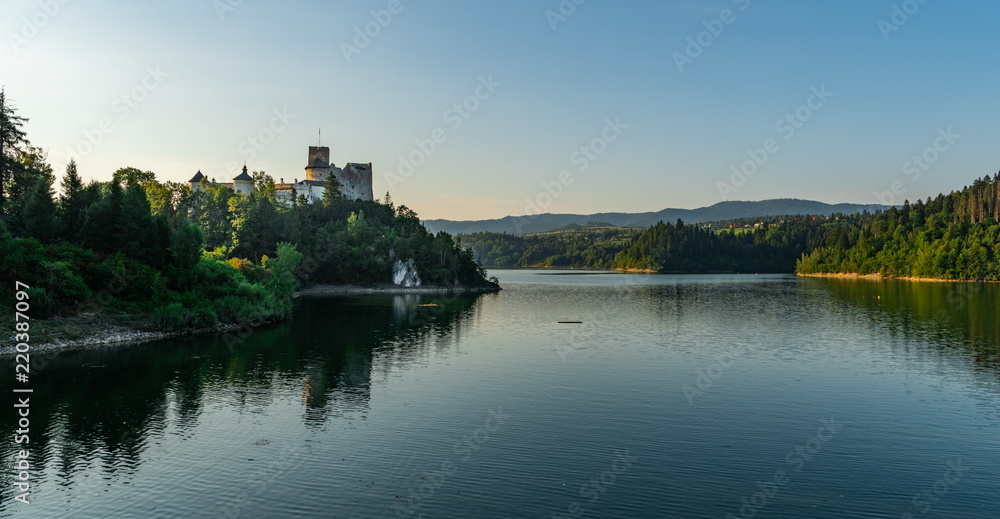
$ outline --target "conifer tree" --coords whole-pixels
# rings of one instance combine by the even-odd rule
[[[323,205],[330,208],[343,199],[342,186],[335,175],[329,175],[326,180],[323,197]]]
[[[29,235],[44,243],[56,242],[59,237],[59,228],[56,216],[56,205],[53,198],[52,186],[53,178],[49,175],[44,175],[37,179],[29,193],[25,204],[22,218]]]
[[[13,109],[7,104],[4,91],[0,87],[0,214],[2,214],[3,204],[7,195],[6,189],[11,179],[15,153],[19,146],[29,144],[22,128],[27,119],[16,115]]]
[[[82,180],[78,174],[77,167],[75,160],[71,159],[67,166],[66,173],[61,182],[62,191],[59,202],[59,214],[64,237],[69,241],[76,242],[82,222],[83,212],[86,207],[84,197]]]

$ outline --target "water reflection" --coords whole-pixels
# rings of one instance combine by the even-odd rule
[[[886,339],[886,343],[905,350],[925,361],[943,362],[955,358],[965,358],[982,367],[1000,374],[1000,307],[996,304],[1000,285],[979,283],[919,283],[900,281],[878,281],[827,279],[809,279],[801,281],[807,289],[817,289],[830,298],[854,308],[857,316],[872,330]],[[926,345],[934,346],[935,350],[927,350]],[[926,346],[917,349],[917,344]]]
[[[224,336],[182,338],[154,343],[64,353],[51,361],[31,378],[31,457],[33,473],[81,493],[80,485],[92,485],[95,492],[110,479],[126,481],[142,463],[142,454],[169,434],[182,440],[192,437],[208,406],[223,405],[241,415],[259,414],[289,393],[300,393],[304,411],[301,419],[309,426],[319,427],[331,417],[361,415],[368,410],[373,375],[408,365],[438,348],[458,344],[467,322],[474,316],[477,298],[412,296],[393,297],[313,298],[297,301],[295,321],[257,330],[238,342]],[[3,470],[0,483],[0,513],[13,498],[11,472]],[[5,460],[13,460],[15,445],[9,441],[0,443],[0,452]],[[4,419],[5,437],[12,438],[17,423]],[[6,381],[0,389],[10,395],[14,385]],[[86,482],[73,476],[91,470]]]
[[[297,301],[295,321],[257,331],[239,342],[216,336],[62,354],[32,379],[32,460],[41,490],[32,509],[50,517],[72,508],[74,517],[188,517],[240,509],[243,517],[279,517],[294,500],[299,517],[382,517],[421,484],[421,475],[453,457],[455,442],[477,430],[492,405],[503,404],[517,413],[420,511],[427,517],[550,516],[578,498],[575,486],[607,471],[607,447],[632,447],[643,460],[590,510],[593,516],[688,516],[724,517],[761,475],[773,474],[776,463],[828,413],[852,424],[786,494],[788,501],[767,512],[786,517],[857,517],[860,510],[902,511],[909,496],[937,477],[937,461],[954,456],[996,461],[996,450],[990,450],[998,410],[998,310],[993,304],[1000,287],[801,279],[789,276],[586,276],[512,281],[504,292],[469,299],[425,296],[314,298]],[[746,346],[748,353],[691,406],[681,389],[733,344]],[[949,497],[957,507],[973,501],[995,478],[995,470],[984,466]],[[0,471],[0,518],[14,515],[9,472]],[[835,511],[812,512],[832,488],[851,497]],[[0,452],[10,461],[14,445],[3,441]],[[585,321],[579,328],[554,324],[563,319]],[[571,348],[564,361],[554,344]]]

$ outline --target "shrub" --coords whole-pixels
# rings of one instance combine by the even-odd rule
[[[217,315],[209,305],[202,305],[192,310],[186,309],[182,303],[172,303],[156,309],[153,316],[153,324],[155,328],[165,331],[188,331],[207,328],[215,326],[218,322]]]
[[[47,319],[54,313],[54,303],[44,287],[31,287],[25,290],[28,296],[28,300],[30,307],[30,317],[38,319]]]

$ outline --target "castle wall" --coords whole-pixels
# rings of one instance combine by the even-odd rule
[[[356,164],[350,163],[341,170],[338,168],[339,173],[337,178],[340,180],[344,197],[350,200],[359,199],[370,201],[374,200],[373,194],[372,177],[372,169],[371,164]]]
[[[352,200],[359,199],[373,202],[372,169],[371,163],[365,164],[349,163],[343,168],[338,168],[331,164],[329,148],[324,146],[310,146],[308,162],[306,168],[306,179],[312,181],[324,181],[331,175],[336,176],[341,185],[342,193],[345,199]],[[318,191],[318,199],[322,199],[323,187],[313,186],[309,188],[311,198],[314,191]]]

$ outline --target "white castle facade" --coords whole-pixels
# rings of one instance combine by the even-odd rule
[[[285,183],[283,178],[275,184],[278,201],[287,204],[292,204],[292,197],[299,198],[303,195],[309,204],[322,201],[328,179],[334,177],[339,181],[343,197],[348,200],[357,200],[374,201],[372,181],[372,164],[347,163],[342,169],[331,163],[329,147],[321,146],[310,146],[305,179],[301,180],[295,179],[290,183]],[[253,192],[253,180],[244,164],[242,173],[233,179],[233,183],[219,183],[232,188],[237,194],[248,195]],[[192,191],[200,190],[200,182],[206,178],[200,171],[189,181]]]

